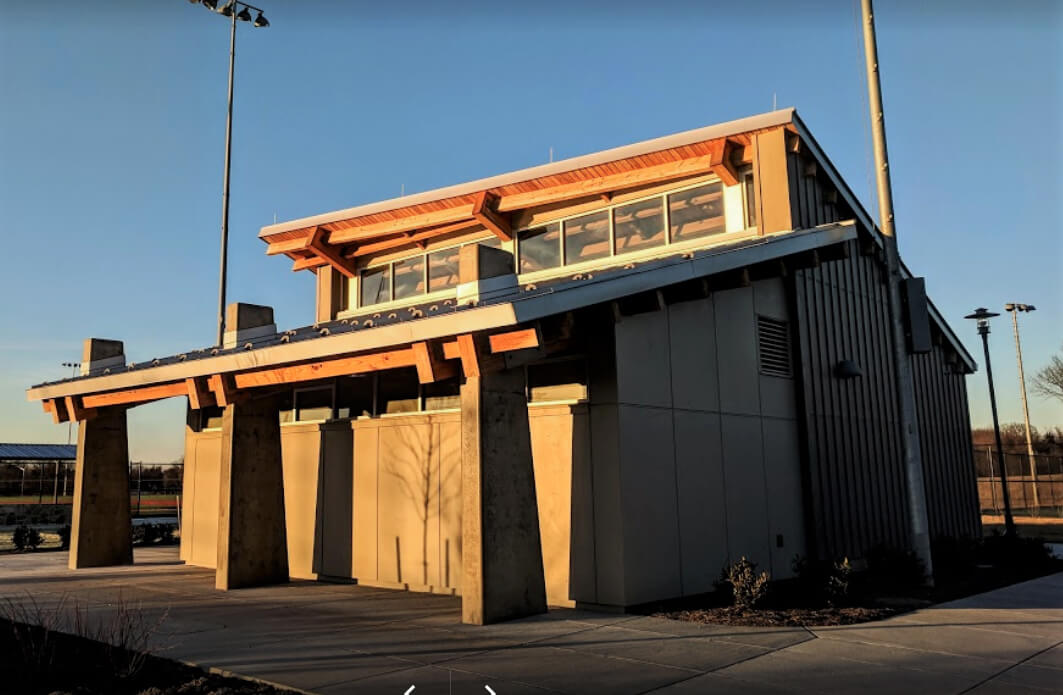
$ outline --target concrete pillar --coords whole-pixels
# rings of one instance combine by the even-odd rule
[[[72,518],[68,564],[71,569],[129,564],[133,562],[131,524],[129,468],[126,409],[119,406],[97,409],[94,417],[79,424]]]
[[[242,303],[231,303],[226,308],[226,330],[223,337],[223,347],[227,349],[241,346],[256,339],[276,334],[277,330],[275,325],[272,307]]]
[[[523,369],[511,369],[467,378],[461,389],[462,473],[462,558],[463,564],[462,621],[469,624],[487,624],[546,612],[545,584]]]
[[[283,486],[278,395],[254,398],[248,397],[224,408],[222,429],[216,588],[222,590],[286,582],[289,578]]]

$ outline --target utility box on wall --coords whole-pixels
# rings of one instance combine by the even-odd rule
[[[914,277],[901,281],[901,292],[904,309],[905,329],[908,345],[908,349],[911,354],[929,353],[932,349],[929,322],[927,298],[925,290],[925,279],[921,277]]]

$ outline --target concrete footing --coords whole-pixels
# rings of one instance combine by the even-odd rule
[[[80,423],[79,427],[69,559],[69,568],[74,569],[129,564],[133,562],[130,499],[129,466],[126,411],[124,407],[109,407],[98,410],[93,418]]]
[[[462,621],[468,624],[487,624],[546,612],[546,594],[524,375],[522,368],[467,378],[461,389],[462,435],[462,556],[463,560]]]
[[[239,401],[225,408],[222,430],[216,582],[216,588],[222,590],[288,582],[289,574],[286,535],[278,398],[274,395]]]

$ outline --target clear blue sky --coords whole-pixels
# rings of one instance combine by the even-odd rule
[[[871,211],[870,145],[857,0],[830,2],[540,2],[452,2],[330,2],[264,0],[271,28],[238,27],[229,299],[273,305],[282,328],[313,321],[313,275],[291,273],[287,260],[266,257],[256,233],[264,224],[414,192],[542,163],[551,147],[563,158],[770,110],[793,105]],[[227,21],[183,0],[70,2],[0,4],[0,297],[0,441],[66,442],[67,431],[25,400],[26,386],[64,375],[60,362],[78,359],[83,337],[122,338],[129,359],[139,361],[211,344],[214,338],[228,33]],[[981,344],[964,314],[980,304],[1000,310],[1007,300],[1037,304],[1040,310],[1022,318],[1025,360],[1030,374],[1063,344],[1063,246],[1059,213],[1063,190],[1063,4],[1056,2],[879,2],[877,22],[901,253],[981,365]],[[171,461],[182,452],[184,405],[176,399],[130,412],[132,458]],[[1003,421],[1021,420],[1011,325],[1003,315],[990,335]],[[973,424],[990,422],[983,370],[968,379]],[[1031,397],[1032,420],[1039,426],[1063,425],[1063,406]]]

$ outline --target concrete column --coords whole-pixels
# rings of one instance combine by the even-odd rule
[[[463,562],[462,621],[469,624],[487,624],[546,612],[545,584],[523,369],[511,369],[467,378],[461,389],[462,462],[462,558]]]
[[[79,424],[70,547],[68,563],[71,569],[129,564],[133,562],[131,525],[129,467],[126,410],[123,406],[98,409],[94,417]]]
[[[289,578],[284,501],[279,416],[280,401],[277,395],[240,400],[224,409],[222,429],[216,588],[222,590],[286,582]]]

